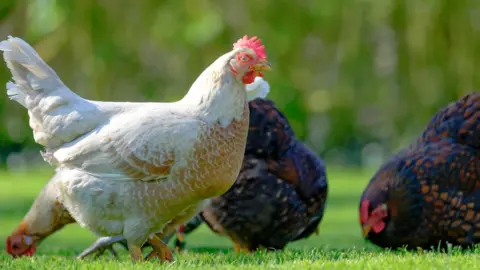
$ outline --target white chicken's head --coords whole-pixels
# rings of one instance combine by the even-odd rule
[[[254,82],[256,76],[263,77],[262,71],[267,71],[271,69],[270,64],[268,63],[264,45],[262,45],[261,40],[256,37],[248,38],[247,34],[245,36],[237,41],[233,46],[235,54],[229,62],[231,70],[235,77],[240,80],[245,84],[250,84]]]
[[[15,258],[25,256],[33,256],[33,255],[36,251],[36,246],[38,243],[34,239],[34,238],[28,235],[12,235],[7,238],[6,243],[6,251]]]
[[[14,258],[26,256],[32,256],[37,250],[37,246],[41,240],[39,237],[35,237],[31,236],[28,232],[28,226],[25,222],[21,222],[17,229],[7,238],[5,245],[8,254],[12,255]]]

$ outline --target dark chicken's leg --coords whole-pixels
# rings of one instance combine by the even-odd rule
[[[237,253],[243,252],[247,253],[251,253],[252,251],[247,247],[237,242],[233,241],[234,248],[234,252]]]

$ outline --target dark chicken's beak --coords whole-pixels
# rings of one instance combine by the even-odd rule
[[[363,236],[363,237],[367,237],[369,233],[371,230],[371,225],[367,224],[366,224],[362,226]]]
[[[364,238],[365,237],[367,237],[369,233],[373,228],[373,232],[377,233],[384,229],[385,225],[385,223],[382,219],[388,216],[388,208],[386,204],[381,204],[373,211],[371,216],[366,221],[362,226],[362,230]],[[381,228],[378,228],[379,222],[382,224],[380,224]]]
[[[266,60],[260,60],[259,62],[254,65],[251,66],[251,69],[256,72],[270,71],[271,70],[271,66],[269,62]]]

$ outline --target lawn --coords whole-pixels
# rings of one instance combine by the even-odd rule
[[[480,249],[465,252],[453,251],[448,254],[428,251],[422,253],[401,251],[393,252],[380,250],[361,239],[357,210],[359,197],[372,172],[329,169],[329,195],[327,208],[320,229],[320,234],[305,240],[292,243],[284,252],[273,252],[269,253],[259,252],[248,255],[238,255],[233,253],[230,242],[225,238],[216,236],[203,226],[186,237],[187,243],[187,251],[175,255],[175,263],[162,265],[156,262],[133,265],[129,260],[128,254],[120,247],[116,247],[122,256],[120,261],[116,261],[107,252],[102,259],[81,261],[75,260],[75,256],[96,239],[90,232],[75,225],[71,225],[44,241],[33,258],[25,258],[14,260],[4,251],[4,240],[0,241],[0,269],[157,269],[162,268],[177,269],[297,269],[469,269],[480,267]],[[0,173],[0,238],[5,239],[26,213],[36,195],[52,174],[51,170],[40,170],[22,174]]]

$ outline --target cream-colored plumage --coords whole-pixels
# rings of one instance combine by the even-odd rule
[[[236,179],[242,162],[248,128],[249,112],[245,87],[229,70],[229,61],[236,53],[249,48],[238,48],[220,57],[202,73],[181,101],[168,103],[102,102],[86,100],[75,94],[66,87],[52,69],[41,59],[30,45],[18,38],[11,37],[0,43],[0,50],[4,51],[4,58],[13,75],[14,83],[7,83],[8,96],[28,109],[35,141],[45,147],[44,160],[57,167],[57,175],[51,180],[58,191],[57,199],[78,223],[100,236],[124,235],[132,248],[140,247],[153,234],[169,233],[178,224],[184,222],[199,211],[205,199],[225,193]]]

